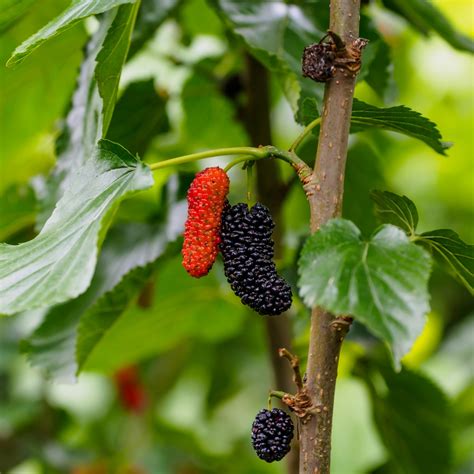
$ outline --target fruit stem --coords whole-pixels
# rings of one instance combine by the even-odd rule
[[[255,157],[254,157],[246,155],[238,158],[237,158],[229,163],[224,169],[225,172],[227,172],[232,168],[240,163],[250,161],[254,161],[255,159]],[[265,156],[261,158],[265,158],[268,156]]]
[[[268,409],[271,410],[272,408],[272,400],[271,402],[272,396],[281,400],[285,395],[288,395],[284,392],[282,391],[278,391],[272,390],[269,392],[268,401]]]
[[[317,126],[321,123],[322,118],[318,117],[308,124],[300,134],[299,134],[291,145],[289,149],[290,152],[294,152],[297,148],[302,142],[309,133]]]

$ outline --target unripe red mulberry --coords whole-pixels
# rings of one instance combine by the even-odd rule
[[[224,170],[218,167],[211,167],[197,173],[188,191],[188,217],[185,225],[184,240],[182,251],[184,268],[192,277],[200,277],[206,275],[211,268],[217,256],[220,239],[220,230],[221,216],[229,189],[229,179]]]

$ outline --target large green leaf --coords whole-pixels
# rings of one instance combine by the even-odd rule
[[[10,67],[19,63],[43,43],[71,27],[78,22],[89,16],[99,14],[112,9],[122,4],[135,2],[133,0],[74,0],[69,7],[61,14],[17,47],[6,64]]]
[[[418,213],[415,205],[410,199],[405,196],[400,196],[392,192],[386,191],[373,190],[370,194],[371,199],[375,202],[375,208],[377,216],[381,222],[395,225],[401,228],[410,236],[415,235],[416,229],[418,222]]]
[[[128,310],[110,327],[106,326],[100,331],[101,337],[84,366],[84,370],[97,370],[111,372],[124,365],[129,364],[150,356],[163,353],[194,338],[210,341],[224,340],[239,331],[243,322],[244,308],[229,290],[221,286],[216,278],[215,268],[206,278],[196,279],[190,278],[181,265],[181,259],[175,259],[159,267],[156,276],[156,283],[152,306],[148,308],[133,306]],[[89,328],[94,331],[94,337],[98,333],[97,326]]]
[[[299,286],[301,295],[308,306],[320,306],[337,315],[352,315],[391,347],[396,367],[402,356],[407,353],[424,326],[425,316],[429,309],[429,297],[427,286],[431,265],[430,257],[424,250],[409,241],[406,235],[395,226],[385,225],[378,229],[368,241],[364,241],[359,230],[352,222],[342,219],[333,219],[326,224],[306,241],[299,262]]]
[[[166,100],[156,92],[152,78],[150,80],[135,82],[130,84],[124,91],[116,105],[110,126],[107,133],[107,138],[121,144],[131,152],[143,157],[148,147],[152,140],[157,134],[169,131],[169,123],[166,111]]]
[[[474,295],[474,245],[467,244],[462,240],[456,232],[450,229],[437,229],[423,233],[418,236],[420,242],[424,243],[432,250],[434,255],[440,262],[444,266]]]
[[[438,229],[419,234],[415,234],[418,221],[418,213],[415,205],[409,198],[386,191],[372,191],[371,196],[376,206],[376,214],[381,222],[396,225],[401,228],[416,242],[428,247],[440,262],[444,266],[472,293],[474,292],[474,246],[464,242],[455,231],[448,229]]]
[[[471,38],[457,31],[442,12],[431,1],[425,0],[383,0],[383,4],[388,8],[405,18],[409,23],[421,33],[426,35],[434,31],[453,47],[460,50],[474,52],[474,40]]]
[[[448,400],[440,388],[424,375],[404,369],[398,374],[385,367],[374,373],[365,373],[364,378],[368,385],[372,400],[374,418],[382,440],[390,454],[387,472],[393,474],[447,474],[451,473],[453,415]],[[381,374],[382,378],[377,384],[376,375],[379,379]]]
[[[387,108],[380,108],[363,102],[357,99],[354,99],[351,121],[351,134],[373,128],[378,128],[396,132],[413,137],[422,141],[439,153],[445,155],[445,150],[451,146],[451,144],[443,141],[440,133],[434,123],[419,113],[405,106],[398,106]]]
[[[99,143],[94,156],[72,174],[66,191],[40,233],[35,239],[15,246],[4,244],[0,246],[0,313],[11,314],[37,307],[50,306],[78,296],[86,290],[91,280],[96,263],[102,220],[118,201],[131,192],[145,189],[153,184],[153,179],[148,168],[119,145],[104,140]]]
[[[95,323],[106,329],[106,322],[118,317],[127,307],[152,274],[156,264],[169,256],[175,255],[179,250],[175,243],[176,237],[182,233],[186,214],[185,185],[189,183],[186,175],[183,180],[175,175],[168,179],[160,215],[150,224],[137,222],[123,223],[113,227],[108,233],[101,252],[91,284],[85,293],[75,299],[49,309],[43,322],[23,344],[23,349],[32,365],[39,367],[57,380],[70,381],[74,380],[79,367],[87,357],[87,348],[93,346],[95,340],[89,330],[80,344],[77,342],[79,321],[83,318],[87,328]]]
[[[42,226],[51,213],[56,203],[69,185],[68,179],[72,169],[83,164],[92,154],[98,140],[105,137],[111,115],[114,109],[120,74],[127,55],[130,37],[138,5],[124,5],[102,15],[99,27],[88,43],[78,79],[77,87],[72,98],[72,103],[64,124],[62,133],[56,143],[58,157],[56,166],[48,177],[38,176],[32,181],[39,201],[40,211],[37,220],[38,229]]]
[[[95,78],[97,82],[99,94],[102,99],[103,106],[102,111],[103,120],[102,125],[102,137],[106,134],[112,115],[115,105],[119,82],[123,65],[128,53],[131,37],[140,3],[138,2],[132,5],[124,5],[117,9],[117,13],[104,41],[103,46],[96,59],[97,63],[95,70]]]

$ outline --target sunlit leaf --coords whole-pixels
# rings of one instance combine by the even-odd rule
[[[4,244],[0,246],[0,313],[11,314],[33,308],[53,305],[78,296],[86,290],[92,277],[96,263],[102,220],[117,202],[129,193],[150,187],[153,183],[153,179],[148,168],[119,145],[104,140],[100,142],[93,157],[71,175],[69,186],[40,233],[35,239],[15,246]]]
[[[299,283],[300,293],[307,305],[311,307],[318,305],[337,315],[351,315],[368,327],[370,331],[387,343],[392,350],[395,364],[399,368],[399,361],[403,355],[407,353],[424,326],[425,316],[429,309],[429,297],[427,286],[431,265],[430,257],[424,250],[409,241],[406,235],[395,226],[385,225],[378,229],[367,242],[362,239],[360,231],[352,222],[342,219],[335,219],[330,221],[316,233],[308,238],[301,254],[299,265]]]
[[[70,6],[60,15],[54,19],[40,30],[25,41],[15,49],[7,63],[9,67],[20,63],[30,54],[44,42],[71,27],[78,22],[89,16],[99,14],[125,3],[130,3],[135,0],[73,0]]]

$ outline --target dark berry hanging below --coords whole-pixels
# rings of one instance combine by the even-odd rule
[[[259,458],[267,462],[280,461],[290,450],[290,444],[293,437],[294,430],[294,426],[290,416],[280,409],[274,408],[272,410],[262,409],[257,415],[252,425],[252,444],[255,451]]]
[[[271,237],[274,226],[272,218],[268,209],[260,203],[255,204],[249,211],[247,204],[241,203],[233,206],[226,206],[222,216],[220,249],[223,257],[225,274],[234,292],[241,300],[243,304],[247,305],[262,315],[278,315],[290,308],[292,301],[291,289],[287,282],[277,274],[275,265],[272,259],[274,254],[273,243]]]
[[[222,212],[229,189],[229,179],[224,170],[218,167],[212,167],[205,169],[197,174],[190,186],[187,197],[188,201],[188,216],[185,226],[184,239],[182,251],[183,265],[187,272],[194,277],[200,277],[206,275],[211,268],[217,256],[220,237],[219,232]]]

